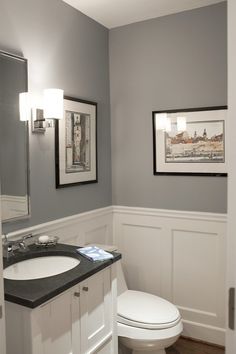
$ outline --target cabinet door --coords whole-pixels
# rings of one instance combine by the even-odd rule
[[[41,307],[41,324],[42,334],[43,354],[80,354],[80,330],[79,307],[79,287],[73,287],[73,288],[59,296],[49,303]]]
[[[111,315],[112,311],[111,290],[111,279],[110,268],[103,270],[89,278],[80,284],[81,294],[80,300],[81,322],[81,349],[82,354],[94,352],[93,348],[98,348],[100,343],[104,343],[104,338],[107,338],[112,335],[112,320]]]

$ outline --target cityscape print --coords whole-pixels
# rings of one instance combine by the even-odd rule
[[[182,132],[177,132],[177,123],[171,125],[171,132],[165,132],[165,163],[212,163],[224,163],[225,161],[224,121],[218,120],[220,121],[205,121],[187,122],[186,130]]]

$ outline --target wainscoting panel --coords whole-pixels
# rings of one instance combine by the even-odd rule
[[[226,216],[218,214],[170,211],[140,208],[120,207],[113,207],[114,219],[113,238],[123,256],[122,260],[128,284],[131,289],[146,291],[165,298],[176,304],[180,310],[184,323],[184,335],[217,344],[224,345],[225,325],[225,274]]]
[[[121,253],[124,270],[128,285],[132,289],[149,292],[167,299],[176,304],[181,312],[184,324],[184,335],[190,337],[217,344],[224,345],[225,329],[225,310],[226,306],[225,287],[226,215],[194,212],[185,212],[151,209],[113,206],[99,209],[38,225],[9,234],[9,238],[16,239],[30,232],[37,237],[43,234],[60,237],[60,242],[82,246],[89,243],[116,244]]]
[[[112,207],[105,207],[107,208],[95,209],[95,210],[56,220],[42,224],[39,224],[29,228],[20,230],[9,234],[9,238],[13,239],[17,239],[26,234],[31,233],[37,237],[40,235],[45,234],[51,236],[59,236],[59,242],[74,245],[83,246],[91,242],[95,243],[112,244],[113,219],[112,221]]]
[[[133,252],[129,250],[128,255],[124,253],[125,275],[128,280],[128,287],[132,289],[147,291],[154,293],[161,291],[162,262],[161,253],[161,248],[162,232],[161,228],[155,227],[153,226],[149,227],[138,224],[125,224],[123,227],[123,236],[121,239],[122,245],[119,243],[119,249],[136,250]],[[150,248],[148,258],[144,256],[147,244],[152,244],[152,248]],[[155,260],[155,272],[153,272],[153,260]],[[145,276],[148,274],[153,274],[153,276]],[[142,237],[145,232],[145,238]]]

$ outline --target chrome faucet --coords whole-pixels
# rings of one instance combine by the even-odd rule
[[[21,239],[17,240],[8,240],[6,233],[4,236],[3,247],[3,257],[8,258],[14,255],[14,251],[19,250],[20,252],[24,252],[28,251],[28,247],[25,242],[25,241],[33,236],[32,234],[28,234],[22,237]]]
[[[24,252],[24,251],[28,251],[29,248],[28,245],[26,245],[25,241],[28,239],[33,237],[33,235],[32,234],[28,234],[24,236],[23,237],[23,238],[19,240],[18,241],[19,249]]]

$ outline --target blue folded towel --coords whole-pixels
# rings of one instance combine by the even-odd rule
[[[102,249],[95,246],[89,246],[85,247],[76,249],[78,250],[76,251],[90,260],[94,262],[98,261],[102,261],[110,259],[113,259],[114,257],[111,253],[107,252]]]

